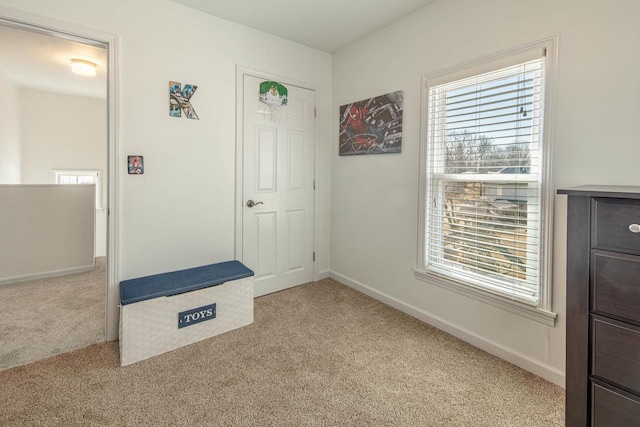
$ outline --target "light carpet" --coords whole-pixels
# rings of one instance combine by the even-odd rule
[[[106,296],[106,257],[97,257],[94,271],[4,285],[0,285],[0,370],[38,360],[68,351],[85,347],[91,344],[104,341]]]
[[[563,426],[564,410],[563,390],[556,386],[337,282],[329,279],[255,299],[255,324],[123,368],[119,367],[117,343],[102,343],[35,363],[0,372],[0,425],[131,426],[465,426]]]

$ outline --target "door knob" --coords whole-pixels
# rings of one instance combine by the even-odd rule
[[[263,204],[263,202],[255,202],[252,200],[248,200],[246,203],[247,207],[251,208],[255,206],[256,205]]]

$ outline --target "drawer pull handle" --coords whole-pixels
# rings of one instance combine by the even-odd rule
[[[629,230],[633,233],[640,233],[640,225],[638,224],[632,224],[629,226]]]

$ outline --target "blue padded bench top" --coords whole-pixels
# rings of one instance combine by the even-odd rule
[[[170,296],[218,285],[230,281],[253,276],[254,272],[238,261],[234,260],[210,265],[132,279],[120,282],[120,293],[121,305],[125,305],[159,297]]]

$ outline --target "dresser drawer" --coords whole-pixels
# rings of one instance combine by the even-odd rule
[[[594,315],[592,315],[592,330],[593,334],[592,345],[592,375],[606,381],[640,394],[640,327]]]
[[[619,427],[640,426],[640,399],[630,394],[612,387],[592,383],[591,388],[592,407],[591,408],[591,425],[597,427]]]
[[[640,256],[626,255],[596,250],[592,250],[591,259],[591,278],[592,300],[592,310],[600,314],[610,315],[623,318],[640,324]]]
[[[594,198],[592,201],[592,247],[599,249],[613,250],[640,254],[640,232],[632,232],[629,227],[634,224],[640,227],[640,201],[620,199],[610,199]]]

